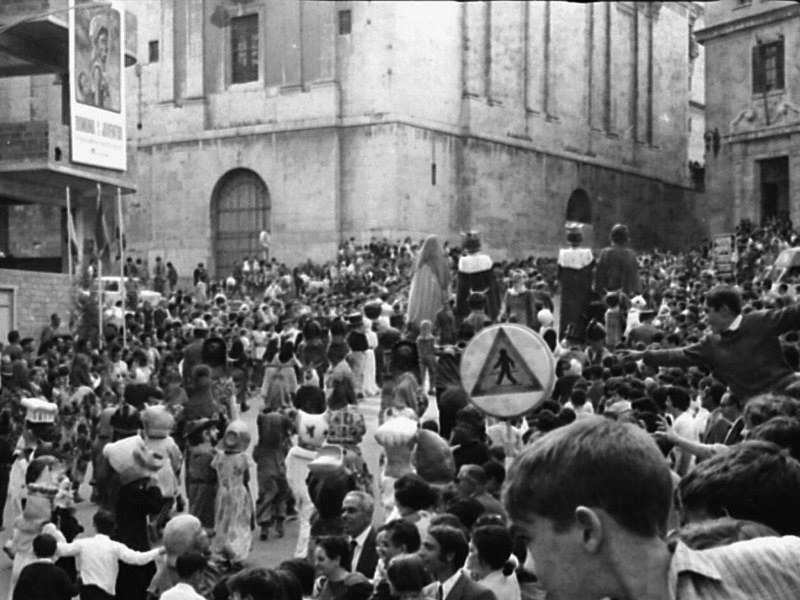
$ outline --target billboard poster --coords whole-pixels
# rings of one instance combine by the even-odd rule
[[[127,168],[124,72],[124,20],[122,12],[110,3],[85,2],[85,0],[70,0],[69,35],[71,155],[73,162],[123,171]]]
[[[736,238],[734,234],[718,234],[713,237],[712,257],[713,257],[714,268],[717,274],[726,276],[734,274],[736,263]]]

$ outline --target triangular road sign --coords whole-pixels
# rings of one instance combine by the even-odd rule
[[[471,393],[472,397],[488,396],[504,394],[526,393],[540,391],[544,389],[541,383],[511,340],[504,329],[500,328],[493,341]]]

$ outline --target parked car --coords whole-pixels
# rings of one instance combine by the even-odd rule
[[[103,302],[105,306],[114,306],[118,301],[122,300],[122,294],[124,291],[124,283],[122,293],[120,285],[123,280],[118,276],[104,276],[101,278],[103,290]],[[163,295],[157,291],[139,288],[138,292],[140,300],[149,304],[154,307],[163,299]],[[138,278],[132,279],[140,286]],[[129,278],[125,277],[124,282],[127,282]]]

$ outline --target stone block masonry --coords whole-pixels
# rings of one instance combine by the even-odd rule
[[[13,290],[12,324],[20,333],[22,337],[32,337],[38,341],[44,326],[48,323],[50,314],[58,313],[64,323],[68,323],[72,306],[72,290],[68,274],[0,269],[0,291]],[[6,343],[7,339],[1,339],[2,343]]]

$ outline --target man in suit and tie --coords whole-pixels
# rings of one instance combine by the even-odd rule
[[[436,580],[424,589],[424,596],[438,600],[496,600],[496,596],[491,590],[472,580],[463,569],[469,550],[467,537],[460,529],[447,525],[436,525],[431,527],[423,539],[418,553]]]
[[[345,534],[349,536],[352,554],[351,563],[351,572],[358,572],[370,579],[374,576],[378,558],[376,546],[376,530],[371,526],[374,509],[374,499],[368,494],[361,491],[351,491],[345,496],[342,506],[342,520]]]

